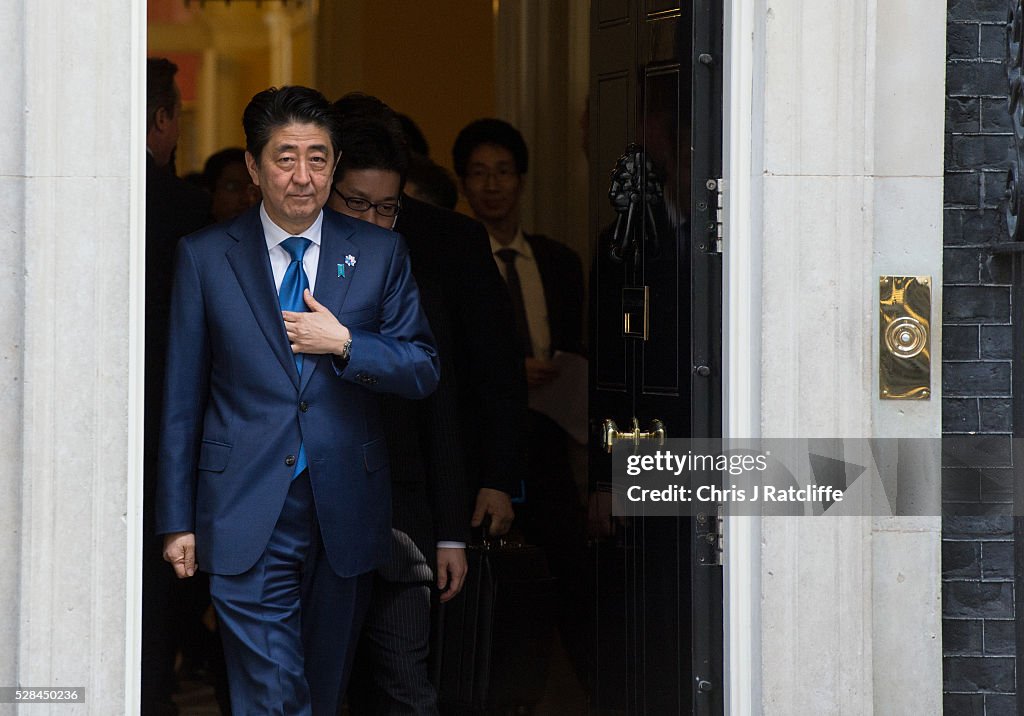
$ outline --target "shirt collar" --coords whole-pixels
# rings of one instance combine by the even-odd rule
[[[498,251],[504,248],[511,248],[517,251],[523,257],[530,260],[534,259],[531,246],[526,240],[521,228],[517,229],[515,237],[507,246],[503,246],[499,243],[489,234],[489,238],[492,252],[493,255]]]
[[[279,245],[286,239],[297,235],[289,233],[273,222],[267,213],[264,205],[261,201],[260,210],[260,216],[268,249],[268,251]],[[321,238],[323,218],[323,211],[321,210],[313,224],[299,235],[319,246],[321,242]]]

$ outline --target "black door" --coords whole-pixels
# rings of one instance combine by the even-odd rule
[[[590,156],[591,166],[591,229],[595,239],[591,286],[591,471],[598,481],[611,482],[611,459],[598,447],[605,419],[616,421],[618,429],[649,432],[659,419],[668,438],[719,437],[721,425],[721,254],[716,234],[717,180],[721,175],[721,3],[715,0],[593,0],[591,16]],[[722,580],[714,515],[694,517],[645,517],[613,522],[613,536],[601,541],[596,551],[597,620],[595,712],[622,711],[632,714],[722,714]]]

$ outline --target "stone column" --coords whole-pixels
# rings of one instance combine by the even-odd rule
[[[53,706],[53,713],[102,714],[137,712],[138,536],[141,509],[142,205],[144,200],[145,4],[139,0],[83,4],[49,0],[14,0],[0,8],[0,20],[10,39],[0,51],[6,79],[0,86],[0,202],[3,206],[5,267],[0,283],[3,304],[2,421],[3,470],[0,522],[3,526],[0,591],[8,597],[0,616],[0,685],[86,687],[86,702],[77,706]],[[47,707],[32,707],[32,713],[47,713]]]
[[[25,199],[26,195],[23,110],[26,94],[25,72],[4,71],[5,80],[0,87],[3,97],[0,106],[0,213],[3,218],[4,254],[3,270],[0,274],[0,302],[7,308],[0,312],[0,334],[2,342],[0,357],[0,467],[4,474],[0,482],[0,542],[3,546],[0,562],[0,594],[8,595],[9,608],[0,610],[0,642],[8,646],[0,657],[0,685],[16,685],[18,675],[18,653],[19,623],[17,601],[21,563],[21,483],[24,476],[22,435],[25,321],[23,314],[25,303]],[[25,26],[24,2],[0,5],[0,24],[8,28],[11,35]],[[0,42],[0,67],[21,68],[25,52],[23,42]],[[13,707],[0,706],[0,713],[13,713]]]
[[[758,0],[753,79],[752,186],[760,189],[748,216],[761,238],[760,370],[759,381],[760,430],[764,437],[939,437],[941,410],[941,227],[945,4],[934,0],[822,2],[815,0]],[[760,552],[754,604],[758,667],[750,681],[761,693],[753,702],[766,714],[941,713],[942,701],[940,578],[940,520],[936,518],[766,518],[760,521]],[[878,281],[881,274],[932,275],[932,399],[900,403],[878,400]],[[938,465],[922,468],[921,478],[938,502]]]

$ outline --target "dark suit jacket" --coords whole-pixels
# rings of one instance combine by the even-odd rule
[[[441,378],[436,391],[425,400],[409,400],[390,395],[381,396],[381,413],[391,466],[393,518],[393,527],[411,537],[416,550],[410,550],[410,545],[399,537],[394,540],[391,559],[379,572],[388,581],[432,581],[436,564],[436,545],[438,541],[467,542],[469,529],[468,493],[457,401],[457,383],[452,361],[452,336],[453,322],[444,302],[441,288],[433,277],[423,275],[413,264],[413,272],[420,290],[421,305],[433,331],[441,366]]]
[[[392,392],[408,398],[422,398],[433,392],[438,380],[438,363],[431,332],[421,310],[404,243],[395,233],[325,210],[315,296],[353,333],[351,360],[342,367],[330,356],[306,356],[300,377],[285,332],[257,205],[236,219],[195,233],[180,242],[171,305],[168,359],[157,500],[157,533],[195,532],[198,564],[209,573],[240,574],[253,565],[265,549],[289,490],[295,455],[301,442],[305,448],[321,534],[329,563],[338,576],[348,577],[376,569],[387,555],[391,539],[390,478],[376,392]],[[349,256],[346,277],[339,275]]]
[[[523,234],[530,245],[537,263],[544,291],[547,308],[552,351],[558,350],[583,354],[582,328],[583,314],[583,277],[581,260],[576,253],[564,245],[545,236],[537,234]]]
[[[582,556],[576,548],[583,542],[583,515],[573,477],[568,448],[570,438],[559,425],[542,413],[530,410],[528,414],[528,452],[529,476],[526,481],[526,504],[519,509],[517,521],[528,541],[547,547],[552,569],[568,588],[579,579],[578,567]],[[583,353],[582,336],[583,286],[581,261],[576,253],[562,244],[544,236],[526,234],[525,238],[531,248],[538,267],[545,296],[552,351]]]
[[[526,406],[526,387],[523,363],[515,332],[515,323],[507,291],[491,255],[487,233],[481,224],[463,215],[403,196],[402,207],[395,229],[407,239],[416,276],[431,277],[439,283],[452,324],[452,358],[458,385],[459,412],[465,440],[465,453],[471,491],[485,487],[512,493],[517,490],[523,475],[523,453]]]

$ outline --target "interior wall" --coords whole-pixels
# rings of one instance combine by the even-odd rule
[[[228,146],[245,146],[240,120],[243,109],[253,95],[271,85],[294,84],[313,85],[316,44],[316,3],[267,0],[259,3],[191,2],[187,7],[184,0],[147,0],[148,55],[167,57],[179,65],[177,80],[182,93],[184,111],[175,164],[179,175],[200,170],[208,156]]]
[[[379,97],[397,111],[410,115],[422,129],[430,146],[432,160],[451,169],[451,147],[460,129],[474,119],[495,114],[494,7],[490,2],[455,0],[434,0],[428,3],[415,3],[398,0],[344,0],[321,4],[318,20],[316,79],[319,88],[332,100],[349,91],[362,91]]]
[[[176,161],[179,174],[200,170],[207,156],[225,147],[244,145],[240,116],[250,97],[267,86],[291,83],[314,85],[332,100],[352,90],[373,94],[414,119],[425,133],[434,161],[451,170],[451,147],[460,129],[476,118],[494,116],[508,120],[522,131],[532,154],[523,205],[523,226],[527,231],[545,233],[573,248],[589,266],[587,161],[582,149],[584,130],[580,118],[586,103],[589,54],[589,3],[578,0],[433,1],[428,3],[379,0],[224,2],[214,0],[186,5],[184,0],[147,0],[150,56],[166,56],[177,62],[185,110]],[[458,209],[470,213],[464,199]]]

